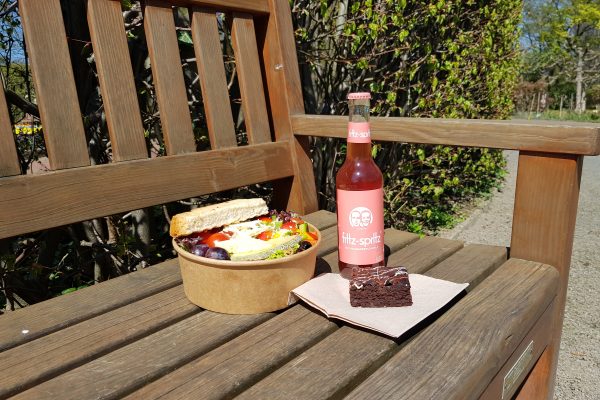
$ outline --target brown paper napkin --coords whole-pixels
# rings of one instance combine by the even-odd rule
[[[349,297],[349,281],[343,278],[339,274],[327,273],[319,276],[309,281],[292,291],[292,294],[319,310],[329,317],[339,319],[355,325],[376,331],[392,337],[398,337],[449,302],[467,287],[468,283],[459,284],[416,274],[409,275],[413,305],[407,307],[367,308],[351,307]]]

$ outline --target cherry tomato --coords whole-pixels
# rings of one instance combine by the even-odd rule
[[[272,218],[268,216],[263,216],[258,218],[260,221],[265,222],[267,223],[272,222]]]
[[[230,236],[229,236],[222,232],[216,232],[218,233],[214,233],[207,238],[204,242],[206,244],[210,247],[216,247],[216,246],[215,242],[222,241],[226,241],[230,239]]]
[[[286,222],[282,224],[281,229],[289,230],[292,231],[296,231],[297,229],[297,225],[295,222],[289,221],[291,222]]]
[[[292,218],[292,221],[298,225],[301,225],[302,224],[306,222],[300,218]]]
[[[273,235],[273,231],[268,230],[261,233],[256,237],[259,239],[265,241],[267,241],[271,239]]]
[[[200,232],[195,232],[190,235],[190,237],[199,238],[200,238],[200,242],[203,242],[209,237],[217,231],[215,229],[211,229],[213,230],[209,230]]]

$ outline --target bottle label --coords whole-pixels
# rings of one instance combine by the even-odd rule
[[[371,143],[370,126],[369,122],[348,122],[348,134],[347,141],[350,143]]]
[[[338,239],[339,255],[341,261],[349,264],[364,265],[378,263],[384,259],[384,234],[383,211],[383,188],[373,190],[359,191],[337,190]]]

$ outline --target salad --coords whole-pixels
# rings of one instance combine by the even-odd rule
[[[185,250],[194,255],[219,260],[248,261],[276,259],[307,250],[316,244],[318,236],[298,214],[293,212],[271,210],[268,214],[242,222],[227,225],[222,227],[194,233],[176,238],[176,243]]]

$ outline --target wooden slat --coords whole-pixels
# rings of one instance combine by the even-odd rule
[[[192,32],[197,64],[201,85],[202,95],[211,145],[213,149],[237,146],[230,102],[217,23],[216,12],[210,10],[196,8],[192,10]]]
[[[239,395],[239,399],[312,399],[343,398],[337,391],[363,375],[370,366],[379,364],[382,357],[387,360],[396,345],[392,340],[360,330],[344,326],[286,364],[247,390]],[[362,399],[374,398],[367,396]]]
[[[318,208],[317,195],[311,159],[308,155],[309,151],[307,141],[300,142],[293,135],[290,115],[304,112],[301,83],[296,52],[294,34],[289,3],[285,1],[275,0],[269,0],[270,13],[268,18],[264,18],[255,25],[259,40],[258,48],[262,50],[265,78],[268,90],[268,104],[276,141],[291,141],[294,145],[291,155],[294,165],[294,179],[280,182],[275,185],[275,195],[273,201],[278,208],[293,209],[303,213],[315,212]]]
[[[163,135],[168,154],[177,154],[196,151],[190,114],[184,80],[172,8],[160,1],[150,0],[146,2],[144,16],[144,25],[151,62],[152,73],[160,114]]]
[[[0,327],[0,351],[6,350],[48,334],[123,306],[181,284],[181,278],[177,261],[172,260],[127,275],[107,281],[97,285],[49,300],[3,315]]]
[[[373,140],[480,147],[589,155],[600,155],[600,128],[598,124],[561,121],[534,121],[511,120],[503,121],[417,118],[375,117],[371,120],[371,132]],[[294,134],[301,135],[346,138],[347,132],[347,117],[336,116],[304,115],[300,114],[292,116]]]
[[[428,272],[428,276],[439,279],[460,283],[470,281],[471,285],[465,290],[469,291],[476,286],[507,260],[507,249],[504,247],[474,244],[472,244],[453,254],[448,258],[438,264]],[[478,260],[487,260],[487,269],[482,269],[477,265]],[[474,278],[472,268],[479,271],[478,278]]]
[[[542,398],[552,398],[564,311],[573,243],[582,167],[583,157],[570,155],[555,155],[539,153],[521,152],[519,157],[511,242],[511,256],[545,263],[556,267],[560,274],[560,287],[557,301],[553,335],[553,342],[541,363],[537,365],[520,395],[524,400],[535,393]]]
[[[320,226],[319,229],[323,229],[331,227],[337,224],[337,218],[336,214],[325,210],[319,210],[319,211],[303,216],[304,220],[316,226]]]
[[[10,177],[0,180],[0,238],[9,237],[24,233],[168,202],[290,176],[294,172],[289,159],[289,143],[267,143],[224,150],[219,150],[102,165],[54,172],[41,175]]]
[[[274,314],[236,315],[222,314],[204,311],[137,341],[43,383],[17,395],[14,399],[31,399],[52,398],[71,399],[94,398],[120,398],[143,385],[164,375],[219,346],[260,323],[274,316]]]
[[[463,242],[454,240],[437,237],[425,237],[420,240],[405,248],[400,251],[393,253],[388,259],[387,266],[404,266],[412,273],[422,273],[428,270],[432,267],[456,252],[463,247]]]
[[[119,161],[143,158],[148,156],[136,91],[120,3],[115,1],[105,0],[91,0],[87,2],[88,21],[99,78],[100,87],[110,136],[113,159]]]
[[[164,0],[163,3],[170,4],[182,7],[188,7],[192,6],[213,8],[220,11],[232,11],[247,12],[259,14],[265,14],[269,12],[268,0]]]
[[[271,141],[271,137],[259,59],[253,19],[251,15],[235,13],[233,17],[232,30],[231,34],[240,89],[246,129],[250,143],[261,143]]]
[[[430,399],[478,399],[498,370],[510,356],[517,346],[555,298],[558,280],[558,274],[554,268],[542,264],[512,258],[504,264],[469,295],[448,311],[369,377],[349,395],[347,399],[382,398]]]
[[[36,96],[42,122],[45,142],[51,169],[61,169],[90,165],[82,121],[67,44],[66,34],[63,23],[60,0],[23,0],[18,3],[27,46],[28,55],[31,63],[36,91]]]
[[[340,398],[353,387],[359,383],[364,377],[398,350],[398,345],[390,339],[348,326],[344,326],[247,390],[240,395],[242,399],[265,398],[275,399],[328,398]],[[394,253],[390,256],[408,267],[410,272],[425,272],[440,260],[436,253],[442,248],[446,248],[446,257],[453,253],[449,249],[454,248],[454,252],[462,247],[462,242],[448,240],[425,240],[421,239]],[[481,280],[480,276],[489,271],[490,260],[476,259],[466,271],[470,271],[471,275],[466,281]],[[401,240],[410,243],[411,237],[395,236]],[[404,257],[397,257],[396,254],[404,254]],[[386,239],[393,236],[386,233]],[[410,250],[414,247],[417,251]],[[454,246],[449,245],[454,242]]]
[[[122,346],[199,312],[201,309],[188,301],[184,294],[182,285],[173,288],[69,327],[38,339],[24,346],[19,346],[0,353],[0,363],[15,373],[0,375],[0,397],[10,396],[51,378]]]
[[[250,383],[258,380],[281,365],[337,328],[336,324],[313,312],[307,310],[302,306],[297,306],[242,335],[178,370],[131,394],[127,399],[148,399],[163,396],[167,398],[200,398],[204,400],[230,398],[244,390]]]
[[[11,124],[3,86],[0,82],[0,177],[5,176],[19,175],[21,172],[16,147],[14,135]]]
[[[321,237],[322,235],[319,251],[321,253],[327,254],[333,252],[338,247],[337,232],[337,226],[332,226],[332,227],[325,229],[321,231]]]

